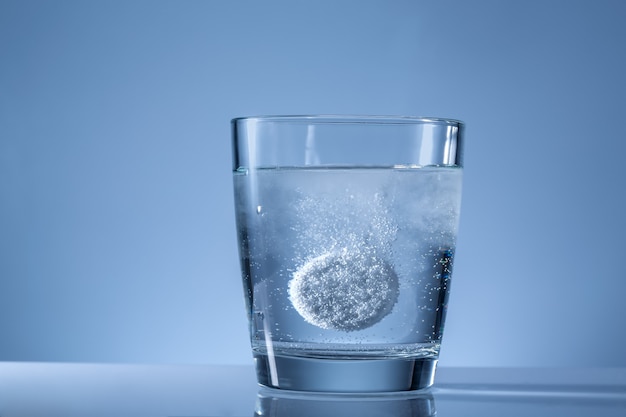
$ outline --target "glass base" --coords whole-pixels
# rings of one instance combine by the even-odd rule
[[[277,356],[261,354],[255,354],[257,378],[260,385],[272,388],[297,391],[337,393],[362,393],[411,391],[424,389],[433,385],[437,359],[423,358],[409,359],[405,358],[389,359],[357,359],[351,360]]]

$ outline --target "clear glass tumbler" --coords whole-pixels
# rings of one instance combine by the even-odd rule
[[[449,292],[461,203],[463,123],[451,119],[379,116],[269,116],[232,119],[235,205],[240,258],[252,348],[259,384],[268,387],[300,391],[333,392],[387,392],[417,390],[432,385],[441,342]]]

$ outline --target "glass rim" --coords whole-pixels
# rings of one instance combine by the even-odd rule
[[[392,115],[364,115],[320,114],[314,114],[310,115],[265,115],[236,117],[230,120],[234,124],[244,122],[308,123],[329,124],[368,124],[391,125],[395,124],[416,125],[432,124],[454,126],[464,126],[464,122],[458,119],[435,117]]]

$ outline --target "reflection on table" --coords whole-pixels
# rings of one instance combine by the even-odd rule
[[[288,416],[311,417],[344,417],[348,416],[371,417],[389,416],[400,417],[430,417],[435,415],[435,401],[431,391],[411,394],[352,395],[305,393],[287,393],[276,390],[260,389],[255,409],[255,416],[268,416],[283,417]]]
[[[412,393],[355,395],[299,393],[258,388],[252,366],[202,365],[176,366],[40,363],[0,363],[0,416],[58,417],[82,417],[124,415],[132,416],[211,417],[267,416],[278,417],[338,416],[449,417],[473,416],[592,417],[626,417],[626,369],[537,369],[443,368],[438,371],[435,387],[427,391]]]

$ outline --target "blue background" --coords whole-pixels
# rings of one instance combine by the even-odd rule
[[[623,124],[626,107],[626,1],[472,1],[153,1],[108,2],[0,0],[0,360],[192,363],[251,363],[236,247],[231,186],[230,118],[243,115],[325,113],[422,115],[459,118],[467,122],[466,173],[458,255],[441,360],[441,366],[626,366],[626,274],[620,263],[626,255],[623,157],[626,153]]]

